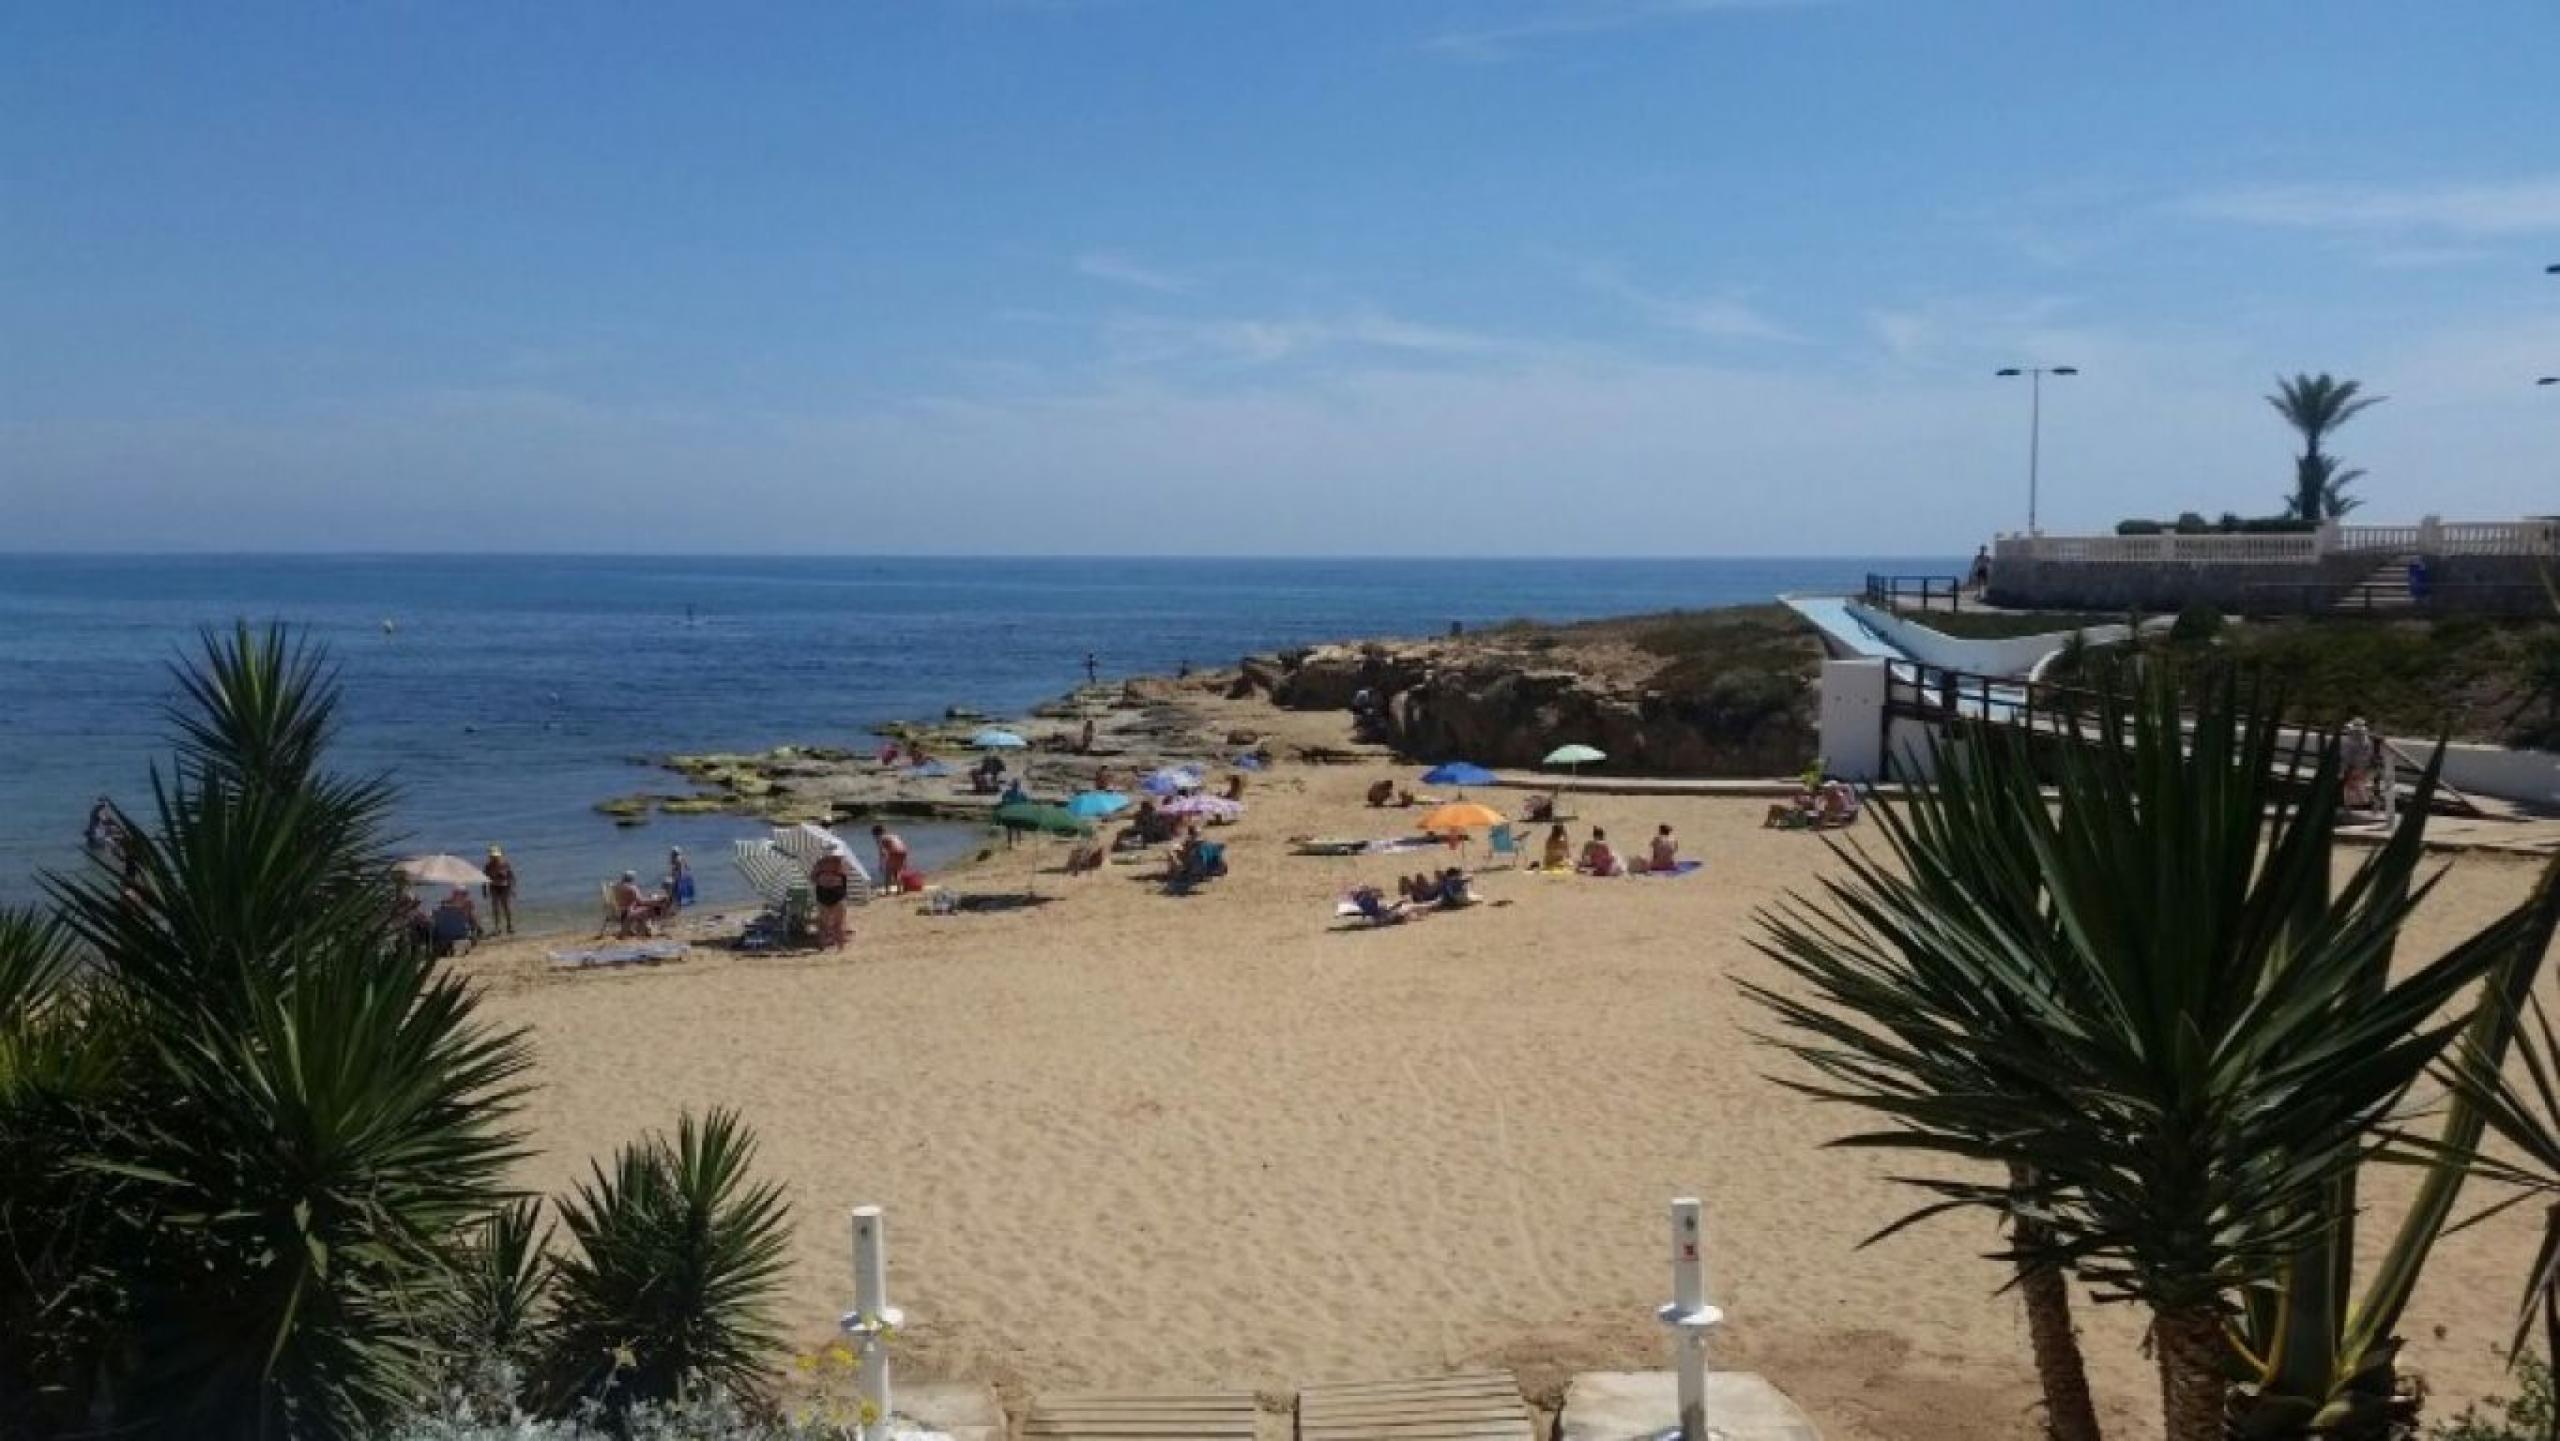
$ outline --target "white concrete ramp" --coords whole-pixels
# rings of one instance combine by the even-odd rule
[[[1677,1436],[1678,1396],[1675,1372],[1580,1372],[1569,1383],[1557,1425],[1557,1441],[1658,1441],[1667,1435]],[[1712,1372],[1707,1379],[1708,1425],[1714,1441],[1820,1441],[1819,1432],[1795,1404],[1756,1372]]]

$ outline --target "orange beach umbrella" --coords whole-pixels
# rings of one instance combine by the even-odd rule
[[[1436,833],[1452,833],[1502,824],[1507,819],[1501,813],[1478,803],[1460,801],[1435,807],[1424,815],[1417,824],[1421,830]]]

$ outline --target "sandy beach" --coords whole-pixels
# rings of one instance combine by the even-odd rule
[[[1389,930],[1338,929],[1331,907],[1353,883],[1388,884],[1411,857],[1293,858],[1289,835],[1396,835],[1412,816],[1361,805],[1368,783],[1411,767],[1282,764],[1253,782],[1247,818],[1225,831],[1234,873],[1189,898],[1167,897],[1130,867],[1037,881],[1045,903],[1008,912],[932,917],[901,901],[864,908],[848,953],[764,958],[700,946],[681,964],[611,973],[546,974],[534,939],[488,947],[464,965],[487,980],[492,1018],[533,1028],[540,1064],[527,1183],[557,1191],[616,1143],[689,1107],[736,1106],[762,1134],[761,1172],[788,1183],[798,1222],[786,1320],[803,1340],[820,1340],[851,1299],[844,1211],[866,1201],[888,1207],[893,1293],[913,1318],[899,1347],[921,1371],[993,1381],[1014,1401],[1042,1391],[1230,1386],[1280,1393],[1306,1383],[1506,1365],[1543,1401],[1575,1370],[1661,1365],[1665,1201],[1692,1191],[1706,1200],[1711,1293],[1731,1314],[1715,1362],[1764,1372],[1844,1441],[1975,1441],[2036,1435],[2023,1325],[1979,1219],[1946,1220],[1864,1250],[1858,1243],[1913,1202],[1887,1178],[1908,1161],[1822,1149],[1850,1123],[1773,1082],[1784,1060],[1749,1037],[1764,1019],[1734,983],[1777,974],[1749,948],[1753,913],[1831,864],[1820,839],[1762,830],[1757,799],[1570,797],[1577,838],[1596,822],[1627,844],[1670,822],[1705,869],[1689,878],[1597,880],[1487,871],[1483,906]],[[2493,1389],[2534,1224],[2516,1214],[2442,1242],[2405,1329],[2440,1418]],[[2157,1390],[2133,1311],[2083,1305],[2090,1360],[2110,1425],[2137,1435],[2155,1425]],[[2459,861],[2404,940],[2403,955],[2430,955],[2527,892],[2532,866],[2487,856]],[[1340,743],[1344,718],[1209,701],[1284,739]],[[1033,855],[1054,868],[1064,849],[1046,842],[949,879],[963,891],[1019,891]],[[2388,1174],[2367,1189],[2376,1211],[2394,1215],[2408,1185]],[[1479,795],[1516,811],[1517,792]]]

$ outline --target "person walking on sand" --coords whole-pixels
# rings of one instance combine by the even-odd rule
[[[2340,748],[2342,804],[2347,808],[2362,811],[2376,809],[2374,777],[2377,748],[2366,721],[2360,717],[2350,718],[2340,734]]]
[[[884,826],[875,824],[871,831],[877,850],[881,884],[884,889],[894,892],[904,890],[904,878],[909,860],[908,844],[897,833],[890,831]]]
[[[514,933],[512,902],[517,883],[514,868],[497,843],[489,845],[482,869],[487,879],[484,894],[489,904],[491,928],[510,937]]]
[[[842,949],[847,943],[849,933],[846,923],[847,906],[851,877],[851,867],[842,851],[830,850],[810,867],[813,896],[818,908],[818,942],[823,949]]]

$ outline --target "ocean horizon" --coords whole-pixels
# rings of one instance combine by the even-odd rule
[[[877,725],[938,716],[950,706],[1011,715],[1072,688],[1090,651],[1108,677],[1230,664],[1245,653],[1326,640],[1427,633],[1518,618],[1558,621],[1767,601],[1782,592],[1855,589],[1869,570],[1954,574],[1960,559],[1900,557],[1496,558],[1043,557],[155,552],[0,555],[0,903],[36,900],[42,873],[76,865],[82,820],[98,794],[138,811],[149,806],[151,765],[166,762],[171,664],[193,651],[203,627],[280,621],[328,648],[344,688],[340,767],[387,776],[402,789],[393,824],[402,850],[477,854],[494,841],[518,861],[527,919],[571,924],[590,913],[598,882],[626,868],[655,875],[673,844],[694,858],[706,905],[744,900],[726,842],[760,830],[746,817],[664,817],[619,830],[593,806],[618,794],[687,789],[654,762],[674,752],[755,750],[785,743],[861,746]],[[974,847],[982,838],[964,826],[909,827],[928,868]]]

